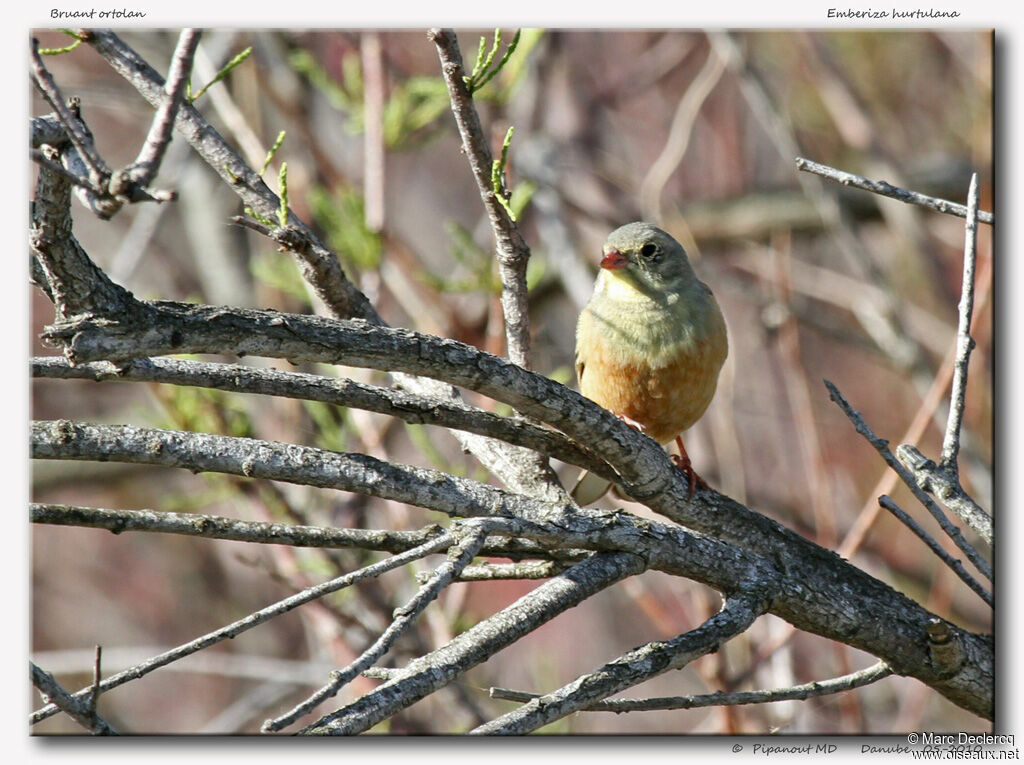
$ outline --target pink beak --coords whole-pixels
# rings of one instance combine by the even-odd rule
[[[604,256],[600,264],[601,268],[612,270],[623,268],[627,266],[629,262],[619,251],[611,248]]]

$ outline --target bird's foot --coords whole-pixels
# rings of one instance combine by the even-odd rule
[[[708,483],[693,470],[690,459],[681,439],[678,435],[675,440],[680,451],[680,455],[670,454],[670,457],[678,469],[679,469],[687,476],[689,483],[688,497],[692,497],[698,485],[703,489],[709,489]]]

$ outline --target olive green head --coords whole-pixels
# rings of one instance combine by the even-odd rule
[[[683,247],[668,233],[646,222],[634,222],[618,228],[609,235],[603,247],[604,256],[600,266],[613,276],[624,279],[637,289],[648,294],[658,294],[679,289],[696,279]]]

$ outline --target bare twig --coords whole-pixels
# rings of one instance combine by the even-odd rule
[[[129,669],[111,676],[102,682],[100,686],[103,692],[144,676],[157,669],[227,639],[232,638],[275,617],[288,612],[311,601],[354,584],[365,579],[378,576],[388,571],[446,548],[452,543],[453,538],[446,534],[430,540],[415,548],[320,584],[313,586],[247,616],[242,619],[154,657]],[[30,719],[33,724],[59,711],[55,705],[49,705],[34,712]],[[84,700],[92,691],[91,687],[75,693],[72,698]]]
[[[95,735],[117,735],[117,731],[104,720],[95,714],[95,709],[90,709],[92,701],[97,695],[97,690],[94,686],[72,697],[51,675],[30,662],[32,682],[50,703],[48,708],[52,708],[54,712],[63,711]]]
[[[46,68],[38,52],[38,40],[33,39],[30,48],[33,78],[37,87],[44,98],[54,110],[69,139],[88,170],[88,181],[93,190],[99,191],[104,188],[110,176],[110,170],[96,151],[92,136],[77,114],[77,100],[70,107],[66,102],[52,76]]]
[[[797,156],[795,160],[798,169],[828,178],[846,186],[853,186],[907,203],[927,207],[936,211],[966,218],[969,210],[966,206],[900,188],[883,181],[876,181],[843,171]],[[994,221],[993,213],[982,211],[978,213],[978,220],[991,225]]]
[[[30,523],[75,526],[105,529],[117,534],[132,531],[156,532],[265,544],[280,544],[303,547],[364,549],[395,553],[406,551],[426,543],[446,533],[442,527],[433,524],[417,531],[335,528],[323,526],[303,526],[275,523],[247,521],[213,515],[145,510],[116,510],[52,504],[30,503]]]
[[[930,535],[910,516],[885,494],[878,498],[879,505],[887,510],[905,525],[929,547],[935,555],[947,565],[963,581],[991,607],[994,607],[993,595],[971,576],[959,561],[952,558],[931,535]]]
[[[446,645],[394,672],[385,683],[331,715],[327,722],[301,731],[308,734],[350,735],[362,732],[450,683],[465,672],[561,613],[624,578],[641,572],[644,567],[643,559],[628,553],[599,553],[588,558],[562,574],[543,583],[508,607],[459,634]]]
[[[639,699],[606,699],[592,704],[579,711],[626,713],[638,711],[656,711],[698,708],[712,706],[727,706],[768,703],[793,700],[801,700],[839,693],[872,684],[892,674],[892,669],[882,661],[870,667],[839,677],[789,687],[751,691],[729,692],[720,691],[712,693],[679,697],[655,697]],[[540,698],[540,694],[534,694],[493,687],[490,691],[491,698],[525,702]]]
[[[497,247],[497,256],[503,288],[502,295],[509,358],[519,365],[529,369],[530,342],[526,279],[526,268],[530,255],[530,250],[514,222],[500,203],[493,188],[491,174],[493,158],[482,129],[477,112],[466,86],[462,57],[454,30],[431,29],[428,35],[437,47],[443,75],[447,84],[453,113],[457,123],[463,146],[491,224]]]
[[[215,539],[316,548],[370,550],[394,553],[407,551],[446,533],[445,529],[432,523],[416,531],[327,527],[246,521],[214,515],[147,510],[118,510],[54,504],[31,503],[29,519],[32,523],[105,529],[116,534],[133,531],[138,532],[167,533]],[[559,549],[520,538],[494,537],[487,540],[480,551],[481,555],[514,558],[541,558],[524,565],[537,566],[577,562],[587,552]],[[489,564],[487,568],[501,569],[499,564]]]
[[[337,694],[344,686],[363,671],[377,662],[391,647],[400,635],[408,629],[416,618],[469,563],[478,553],[486,538],[488,529],[486,524],[467,522],[455,527],[450,533],[456,541],[449,549],[449,558],[436,569],[429,582],[423,585],[406,605],[395,610],[394,618],[380,637],[354,661],[342,670],[335,672],[330,682],[288,712],[264,723],[262,727],[263,732],[275,732],[291,724]],[[324,724],[330,719],[329,714],[315,724]]]
[[[199,29],[184,29],[181,33],[171,61],[167,81],[164,88],[165,96],[156,111],[145,141],[134,163],[127,168],[127,175],[129,180],[145,187],[155,178],[166,150],[171,140],[173,128],[178,110],[183,101],[186,87],[191,73],[192,64],[201,34]]]
[[[960,445],[960,431],[964,412],[969,358],[974,345],[970,332],[975,290],[975,268],[977,253],[977,231],[979,194],[977,173],[972,175],[968,196],[968,202],[966,214],[964,258],[962,288],[958,311],[959,315],[956,344],[957,349],[953,377],[949,415],[943,442],[939,467],[957,477],[957,456]]]
[[[764,611],[767,605],[764,595],[744,593],[728,598],[720,611],[699,627],[671,640],[651,643],[636,649],[559,689],[527,703],[521,707],[471,731],[478,735],[496,735],[525,734],[580,710],[612,694],[645,681],[666,671],[683,667],[701,656],[716,650],[724,643],[747,629]]]
[[[93,681],[92,692],[89,697],[88,704],[89,717],[95,727],[98,720],[98,703],[101,692],[100,687],[102,675],[101,671],[102,647],[98,643],[95,647],[95,652],[93,670]]]
[[[525,561],[508,564],[503,564],[486,562],[466,567],[459,576],[457,580],[462,582],[481,581],[546,579],[556,575],[568,568],[568,564],[549,560],[542,561]],[[431,576],[431,572],[422,572],[417,574],[417,579],[424,582]],[[480,554],[486,554],[482,549]]]
[[[876,449],[886,462],[900,477],[917,498],[930,512],[945,532],[964,553],[985,577],[992,581],[993,575],[992,568],[964,538],[958,529],[950,523],[943,512],[935,503],[917,484],[913,477],[896,459],[888,447],[888,442],[875,434],[857,411],[852,408],[832,382],[825,380],[825,384],[829,391],[831,399],[838,404],[859,433]]]

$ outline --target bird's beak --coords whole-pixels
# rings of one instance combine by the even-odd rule
[[[605,253],[600,265],[601,268],[612,270],[624,268],[630,263],[617,249],[612,249]]]

